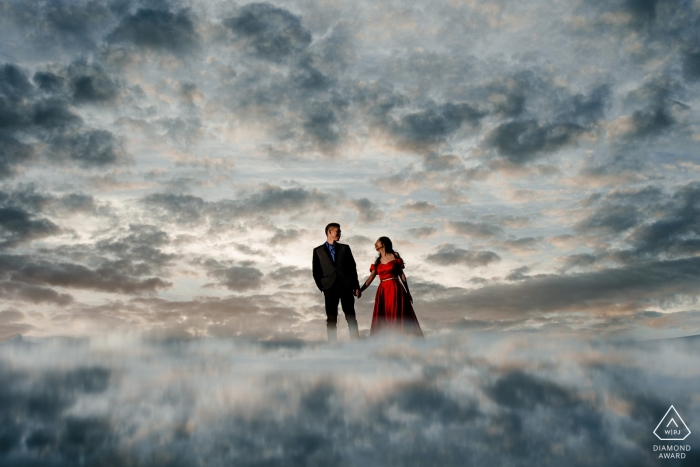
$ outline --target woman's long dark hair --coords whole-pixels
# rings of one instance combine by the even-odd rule
[[[399,260],[400,256],[398,252],[393,250],[393,245],[391,240],[387,237],[380,237],[378,240],[381,242],[385,249],[385,253],[390,254],[394,254],[395,258]],[[377,268],[381,261],[381,252],[377,258],[375,262],[375,268]]]

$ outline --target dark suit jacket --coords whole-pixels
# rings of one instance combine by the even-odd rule
[[[313,276],[317,286],[321,290],[328,289],[337,282],[341,287],[352,290],[359,289],[359,282],[356,268],[356,264],[350,248],[348,245],[335,242],[336,260],[334,263],[325,243],[313,249],[312,269],[313,271]]]

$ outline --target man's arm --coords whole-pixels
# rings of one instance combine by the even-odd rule
[[[317,286],[321,292],[324,288],[322,284],[321,279],[323,275],[321,265],[318,256],[314,250],[312,253],[313,257],[312,258],[312,273]]]

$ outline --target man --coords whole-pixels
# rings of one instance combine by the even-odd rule
[[[338,305],[339,301],[348,324],[351,339],[359,339],[359,332],[354,307],[354,294],[358,299],[361,295],[355,261],[348,245],[338,243],[341,236],[340,224],[330,222],[325,229],[327,241],[314,249],[312,262],[313,270],[313,276],[317,286],[324,294],[327,319],[327,335],[330,342],[335,341],[337,336],[337,325]]]

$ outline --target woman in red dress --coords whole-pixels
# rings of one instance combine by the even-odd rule
[[[412,298],[409,291],[406,278],[403,272],[404,264],[398,253],[393,250],[392,243],[388,237],[380,237],[375,244],[375,248],[379,253],[377,260],[370,267],[370,275],[361,289],[362,293],[372,282],[378,273],[381,281],[376,293],[375,302],[370,335],[374,335],[381,331],[395,331],[423,337],[416,315],[412,307]]]

